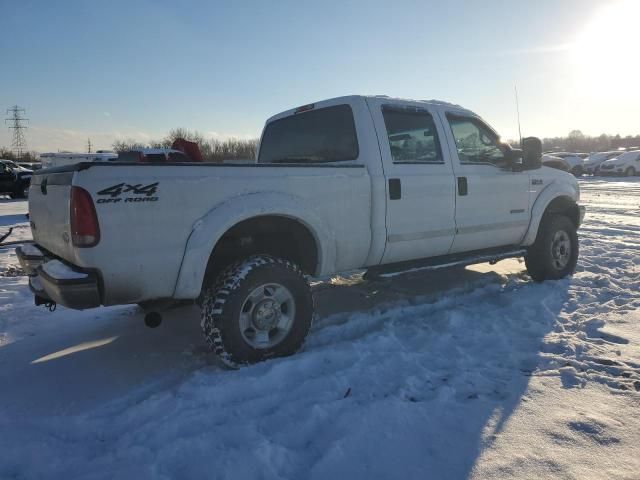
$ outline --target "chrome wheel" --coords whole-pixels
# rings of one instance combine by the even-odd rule
[[[571,257],[571,241],[569,235],[563,230],[557,230],[553,236],[551,247],[551,253],[553,266],[558,270],[561,270],[565,268],[569,262]]]
[[[284,286],[275,283],[263,284],[255,289],[248,295],[243,304],[240,315],[240,329],[243,339],[254,348],[259,349],[271,348],[277,345],[285,339],[292,327],[295,316],[295,303],[292,293]]]

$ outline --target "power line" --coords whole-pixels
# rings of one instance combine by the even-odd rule
[[[17,105],[14,106],[6,110],[6,114],[10,116],[4,122],[9,124],[9,129],[13,129],[12,140],[12,149],[18,158],[22,158],[27,149],[27,146],[24,132],[28,127],[24,123],[28,122],[28,119],[21,116],[25,113],[25,109],[21,108]]]

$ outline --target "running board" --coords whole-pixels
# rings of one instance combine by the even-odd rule
[[[390,278],[409,273],[426,271],[457,266],[464,266],[488,262],[494,264],[501,260],[522,257],[528,252],[523,248],[512,249],[495,249],[473,252],[462,255],[458,254],[448,255],[420,260],[379,266],[368,269],[365,275],[365,278],[379,277],[384,278]]]

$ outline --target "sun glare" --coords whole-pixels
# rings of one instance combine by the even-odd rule
[[[640,18],[640,0],[627,0],[603,6],[581,30],[571,50],[575,67],[576,79],[575,86],[581,93],[601,98],[622,97],[637,97],[640,90],[638,79],[640,72],[640,61],[638,61],[638,53],[640,49],[640,36],[638,32],[638,22]]]

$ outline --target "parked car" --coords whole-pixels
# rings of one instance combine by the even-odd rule
[[[33,169],[29,168],[22,164],[16,162],[12,160],[4,159],[0,159],[0,162],[2,162],[6,165],[10,167],[12,169],[16,171],[28,173],[32,173]]]
[[[550,162],[554,164],[558,163],[558,159],[565,165],[566,169],[562,168],[563,170],[571,172],[575,176],[580,176],[584,173],[582,153],[559,152],[543,154],[541,163],[546,164]]]
[[[197,143],[186,140],[178,137],[173,143],[170,148],[142,148],[118,153],[118,161],[133,162],[149,163],[153,162],[158,163],[203,162],[203,158]]]
[[[569,165],[560,157],[556,157],[550,154],[544,154],[541,158],[541,163],[545,166],[563,171],[567,173],[570,169]]]
[[[189,162],[190,160],[182,151],[166,148],[143,148],[118,153],[117,161],[126,162],[157,163]]]
[[[33,171],[41,168],[42,166],[40,162],[16,162],[18,166],[25,168],[25,169]]]
[[[611,151],[607,152],[599,152],[593,153],[588,157],[584,160],[583,165],[584,173],[591,174],[598,174],[601,164],[607,160],[618,157],[625,152],[622,151]]]
[[[640,174],[640,150],[638,151],[629,151],[623,153],[617,157],[607,160],[600,165],[600,175],[617,175],[634,176]]]
[[[344,271],[368,268],[371,275],[391,274],[413,268],[428,269],[451,264],[470,264],[524,256],[527,269],[533,280],[557,279],[573,273],[578,256],[577,230],[584,215],[576,179],[568,173],[540,166],[541,144],[538,139],[525,139],[525,154],[501,142],[497,133],[478,115],[459,106],[443,102],[403,100],[386,97],[348,96],[327,100],[286,111],[267,119],[255,164],[94,162],[35,172],[28,206],[35,245],[16,249],[19,260],[30,274],[29,283],[38,305],[58,303],[76,309],[131,303],[143,304],[150,320],[159,318],[161,306],[175,300],[194,300],[201,306],[203,331],[208,344],[227,364],[236,365],[294,353],[301,346],[311,326],[314,304],[307,277],[324,277]]]
[[[28,195],[32,172],[19,166],[12,161],[0,159],[0,194],[7,194],[12,198],[26,198]]]

